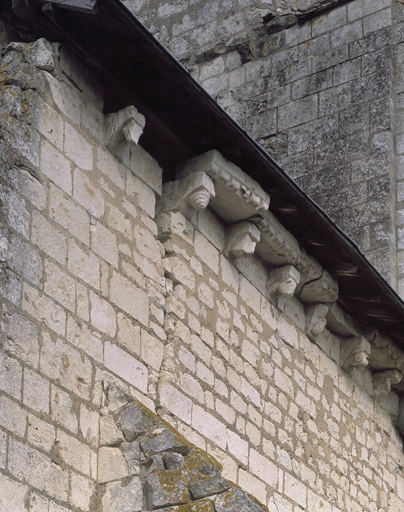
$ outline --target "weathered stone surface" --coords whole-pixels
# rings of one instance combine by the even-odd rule
[[[109,447],[100,447],[98,454],[98,482],[103,483],[123,478],[129,475],[127,461],[126,460],[122,452],[119,448]]]
[[[263,507],[261,506],[251,498],[236,488],[233,488],[217,496],[214,501],[215,510],[218,512],[228,512],[236,510],[241,510],[244,512],[262,512]]]
[[[140,444],[146,455],[152,455],[173,448],[175,443],[175,436],[170,430],[162,428],[158,428],[148,434],[141,439]]]
[[[102,499],[103,512],[140,512],[143,507],[143,497],[142,486],[140,478],[135,476],[128,482],[113,482],[106,485],[106,489]]]
[[[198,499],[206,497],[223,492],[227,490],[231,487],[230,483],[224,479],[220,477],[214,477],[214,478],[191,483],[189,487],[190,492],[193,499]]]
[[[169,452],[164,454],[163,459],[166,469],[171,470],[176,470],[181,469],[184,465],[184,458],[182,454],[175,452]]]
[[[146,478],[145,489],[146,503],[149,509],[153,510],[158,508],[187,503],[190,499],[188,487],[189,481],[189,474],[183,470],[173,472],[169,470],[164,471],[157,471]]]
[[[142,407],[136,403],[131,403],[123,410],[119,416],[118,424],[128,441],[131,441],[153,429],[160,427],[158,420],[152,416]]]

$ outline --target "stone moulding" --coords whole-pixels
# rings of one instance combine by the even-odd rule
[[[171,426],[115,385],[106,386],[100,426],[100,447],[98,461],[98,480],[104,487],[102,500],[103,512],[115,512],[119,510],[161,510],[165,512],[238,512],[244,510],[251,512],[263,512],[267,509],[221,476],[222,467],[213,457],[190,443]]]
[[[353,336],[358,336],[362,333],[360,325],[349,315],[342,310],[336,303],[328,304],[329,308],[327,314],[327,327],[331,332],[340,336],[344,338],[349,338]]]
[[[344,340],[341,346],[341,366],[345,371],[349,371],[357,367],[365,367],[368,365],[368,361],[371,351],[371,345],[363,335],[357,337],[349,339]]]
[[[145,117],[133,106],[128,106],[116,113],[108,114],[105,118],[105,133],[106,145],[113,154],[117,154],[124,148],[127,143],[137,144],[145,126]]]
[[[271,212],[265,212],[262,217],[256,222],[261,232],[261,237],[260,242],[257,247],[257,252],[265,261],[274,266],[283,265],[296,265],[300,262],[301,256],[301,251],[298,242],[280,223]]]
[[[260,232],[254,223],[246,221],[232,226],[228,229],[226,240],[225,255],[234,258],[243,258],[248,257],[254,254],[256,246],[260,239]]]
[[[376,401],[380,403],[385,399],[392,389],[392,385],[398,384],[402,379],[402,373],[396,370],[387,370],[389,371],[379,372],[373,376],[373,380],[374,392]]]
[[[190,175],[200,172],[206,173],[213,181],[215,186],[216,196],[211,202],[210,207],[223,219],[228,222],[233,223],[243,220],[258,213],[262,213],[268,210],[270,201],[269,195],[265,193],[261,186],[234,164],[228,161],[216,150],[212,150],[182,163],[178,166],[176,175],[177,179],[182,179]]]

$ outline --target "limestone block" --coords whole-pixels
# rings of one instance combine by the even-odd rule
[[[168,450],[174,448],[176,439],[174,434],[170,430],[163,428],[157,428],[143,437],[140,442],[140,445],[147,456],[150,456],[160,452]]]
[[[345,340],[341,348],[341,367],[347,371],[355,367],[367,366],[369,357],[371,352],[371,346],[364,336],[358,336],[358,337]]]
[[[118,267],[118,250],[117,246],[116,237],[113,233],[99,222],[91,226],[91,244],[92,250],[102,258],[112,265],[116,268]]]
[[[64,194],[56,187],[51,186],[50,197],[50,217],[69,231],[74,236],[89,247],[90,242],[90,219],[87,212],[69,197]]]
[[[61,389],[53,385],[51,387],[51,411],[52,419],[58,424],[74,433],[78,433],[78,420],[76,412],[74,409],[73,402],[70,395]]]
[[[47,221],[39,212],[34,211],[32,217],[32,226],[31,239],[33,243],[62,265],[64,265],[66,260],[66,254],[67,250],[66,241],[64,235],[54,228],[52,224]]]
[[[78,323],[69,315],[67,323],[67,339],[74,345],[82,350],[88,355],[101,363],[103,360],[103,345],[100,334],[95,331],[90,329],[86,323]],[[78,308],[81,306],[78,303]]]
[[[149,510],[154,510],[158,508],[177,505],[184,504],[191,500],[188,488],[189,480],[189,476],[187,472],[183,470],[172,471],[167,470],[165,471],[157,471],[147,477],[144,488],[145,492],[146,503]]]
[[[97,257],[91,252],[84,252],[73,240],[69,240],[68,245],[68,268],[70,272],[98,290],[100,287],[100,263]]]
[[[0,486],[2,490],[0,497],[0,510],[18,512],[26,512],[25,501],[25,497],[28,491],[28,487],[11,479],[4,475],[0,474]]]
[[[159,404],[184,422],[189,425],[191,424],[192,410],[192,401],[166,381],[160,379],[157,391]]]
[[[114,154],[118,153],[123,150],[124,146],[128,143],[133,144],[138,144],[139,139],[143,132],[145,125],[145,117],[133,106],[129,106],[115,113],[110,114],[105,117],[105,137],[106,145],[110,151]]]
[[[10,438],[9,443],[8,468],[11,474],[19,480],[23,481],[40,491],[44,491],[50,496],[62,501],[66,501],[69,487],[69,472],[62,469],[56,464],[50,461],[49,457],[31,448],[16,440]]]
[[[57,451],[60,458],[66,463],[78,471],[85,474],[90,477],[92,472],[90,470],[91,466],[91,451],[89,446],[81,442],[74,437],[67,434],[61,430],[58,430],[56,443],[57,445]]]
[[[49,452],[51,449],[55,439],[55,427],[47,422],[41,420],[34,415],[30,414],[28,417],[28,424],[27,435],[28,441],[37,447],[47,452]]]
[[[338,284],[330,275],[327,271],[323,269],[319,263],[313,258],[309,256],[302,250],[301,260],[297,266],[297,268],[301,274],[301,282],[298,291],[298,297],[304,302],[335,302],[338,297]]]
[[[168,452],[163,455],[163,460],[165,467],[169,470],[176,470],[181,469],[184,465],[185,464],[183,455],[179,453],[175,452]]]
[[[94,447],[98,447],[99,443],[99,429],[100,415],[97,410],[92,410],[88,408],[82,403],[80,406],[80,419],[79,424],[81,433],[86,442]]]
[[[141,453],[139,441],[133,441],[129,443],[125,442],[120,445],[128,465],[129,475],[140,474],[140,461],[144,462],[144,457]]]
[[[87,142],[82,133],[80,133],[68,123],[65,123],[64,142],[64,153],[75,165],[84,170],[92,170],[93,166],[93,146]]]
[[[51,299],[41,294],[35,289],[24,283],[23,294],[23,307],[31,316],[44,322],[47,327],[60,335],[65,335],[66,323],[66,314],[64,310]]]
[[[393,385],[398,384],[402,379],[402,375],[399,371],[395,370],[389,370],[374,374],[373,379],[374,392],[377,402],[382,402],[387,396],[390,392]]]
[[[2,351],[0,351],[0,389],[18,400],[21,400],[22,394],[22,367],[18,361],[14,359],[9,357]]]
[[[225,449],[226,447],[226,426],[221,422],[202,408],[195,404],[194,403],[192,414],[192,425],[198,432],[217,444],[220,448]]]
[[[124,437],[121,430],[117,428],[115,421],[111,415],[100,416],[100,446],[116,446],[120,444],[124,441]]]
[[[141,391],[147,392],[148,378],[148,369],[141,363],[117,346],[107,341],[104,348],[104,363],[106,367]]]
[[[24,404],[40,413],[48,414],[49,410],[50,385],[49,381],[45,379],[35,372],[34,372],[25,367],[24,374],[24,379],[23,400]]]
[[[305,328],[307,336],[312,340],[321,333],[324,329],[327,323],[326,315],[328,314],[329,307],[324,304],[318,304],[308,308],[306,311],[306,319]]]
[[[74,177],[73,198],[87,210],[91,214],[98,218],[100,218],[104,213],[105,206],[104,203],[104,198],[101,190],[98,186],[98,182],[92,179],[84,172],[77,168],[74,170]]]
[[[209,176],[203,172],[198,172],[186,176],[182,179],[173,182],[169,182],[163,185],[163,193],[158,205],[158,212],[163,213],[171,211],[184,211],[185,214],[187,204],[196,210],[202,210],[206,209],[212,197],[216,196],[213,182]]]
[[[102,446],[99,450],[98,455],[98,479],[99,483],[104,483],[123,478],[128,476],[128,466],[125,458],[122,452],[119,448]]]
[[[257,451],[251,448],[250,450],[249,463],[249,468],[251,472],[257,476],[271,487],[276,488],[278,477],[278,470],[276,465],[271,461],[257,452]]]
[[[140,512],[143,508],[143,491],[140,477],[134,476],[129,483],[124,485],[120,482],[114,482],[106,484],[105,493],[102,499],[103,512]]]
[[[366,337],[371,345],[371,353],[369,359],[369,364],[374,370],[378,371],[396,369],[402,373],[404,373],[404,356],[401,349],[389,338],[383,333],[377,330],[372,330],[366,333]],[[400,382],[399,387],[402,386]]]
[[[109,302],[102,299],[97,295],[90,291],[91,315],[91,322],[94,327],[103,333],[112,338],[116,335],[116,315],[115,311]]]
[[[158,419],[153,416],[143,407],[139,404],[134,402],[125,407],[119,416],[118,425],[125,436],[126,440],[131,441],[153,429],[156,429],[159,425]]]
[[[274,270],[270,273],[266,286],[269,297],[275,302],[279,297],[290,298],[294,295],[296,288],[300,281],[300,274],[295,267],[289,265],[287,266],[281,267]]]
[[[72,472],[71,477],[71,496],[72,504],[82,510],[88,510],[90,506],[91,499],[95,490],[95,484],[91,480],[76,473]]]
[[[197,254],[199,259],[204,263],[217,275],[219,270],[219,257],[220,253],[203,235],[196,231],[195,234],[194,245],[196,254]]]
[[[214,500],[214,504],[216,512],[230,512],[236,510],[247,512],[262,512],[263,508],[257,502],[252,499],[247,495],[240,490],[234,487],[223,493],[218,495]]]
[[[27,411],[17,404],[4,396],[0,396],[0,425],[5,429],[23,438],[25,433],[27,420]]]
[[[114,271],[110,283],[110,295],[111,301],[119,307],[125,312],[129,314],[132,318],[141,322],[144,326],[148,326],[149,316],[149,298],[148,294],[136,286],[127,279]]]
[[[307,496],[307,492],[308,492],[307,488],[305,484],[298,480],[288,473],[285,473],[284,494],[294,501],[300,505],[303,509],[306,508]]]
[[[45,261],[45,273],[46,277],[44,285],[44,292],[47,294],[73,313],[75,312],[75,280],[50,261]]]
[[[350,316],[339,307],[336,302],[330,305],[326,316],[327,320],[327,328],[332,332],[340,336],[345,337],[359,336],[361,333],[361,328],[359,324]]]
[[[166,277],[172,280],[174,284],[180,283],[188,288],[192,291],[195,290],[195,280],[194,273],[189,269],[189,264],[179,257],[175,256],[172,256],[165,259],[166,269]]]
[[[245,258],[254,254],[256,246],[260,239],[260,232],[253,222],[240,222],[228,229],[226,240],[225,255],[235,258]]]
[[[269,209],[269,197],[257,182],[251,178],[238,167],[224,158],[217,150],[212,150],[200,155],[180,164],[177,168],[176,176],[180,179],[198,172],[204,172],[213,180],[215,188],[215,197],[210,199],[210,206],[221,218],[230,223],[235,223],[249,218],[259,212],[261,213]]]
[[[139,145],[131,145],[130,152],[130,157],[129,166],[132,173],[139,178],[159,196],[162,194],[162,177],[163,171],[156,160]]]
[[[45,84],[44,85],[45,88],[43,96],[44,99],[50,106],[59,110],[68,117],[71,121],[77,125],[80,125],[81,115],[81,105],[82,99],[78,90],[64,82],[57,79],[47,72],[45,71],[43,74]]]
[[[227,490],[231,487],[231,484],[221,477],[217,476],[208,480],[202,480],[195,482],[189,483],[189,488],[191,495],[194,500],[207,497],[212,495],[221,493]]]

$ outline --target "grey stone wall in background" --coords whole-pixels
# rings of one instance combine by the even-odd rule
[[[404,178],[398,167],[402,157],[396,158],[394,148],[401,152],[400,139],[395,144],[395,135],[404,129],[397,125],[395,114],[403,103],[396,94],[402,90],[397,87],[400,77],[399,58],[404,6],[397,0],[342,0],[272,1],[235,0],[196,2],[192,0],[166,3],[160,0],[130,0],[125,3],[191,72],[195,77],[248,133],[254,137],[357,244],[368,258],[389,281],[403,293],[404,260],[400,252],[404,247],[403,210],[395,213],[404,197],[403,184],[396,184],[396,178]]]

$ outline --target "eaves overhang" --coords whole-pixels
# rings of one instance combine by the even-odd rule
[[[105,114],[113,112],[132,104],[146,117],[147,123],[140,142],[145,149],[156,158],[164,170],[164,180],[175,180],[175,168],[178,163],[215,148],[223,155],[256,180],[271,197],[270,210],[278,219],[298,240],[302,248],[319,261],[339,283],[339,305],[356,320],[363,325],[380,329],[404,349],[404,302],[363,255],[357,246],[329,217],[282,169],[217,103],[173,56],[158,42],[142,24],[119,0],[58,0],[54,2],[31,0],[0,0],[0,14],[13,40],[30,41],[43,37],[52,42],[60,42],[73,53],[94,73],[105,89]]]

